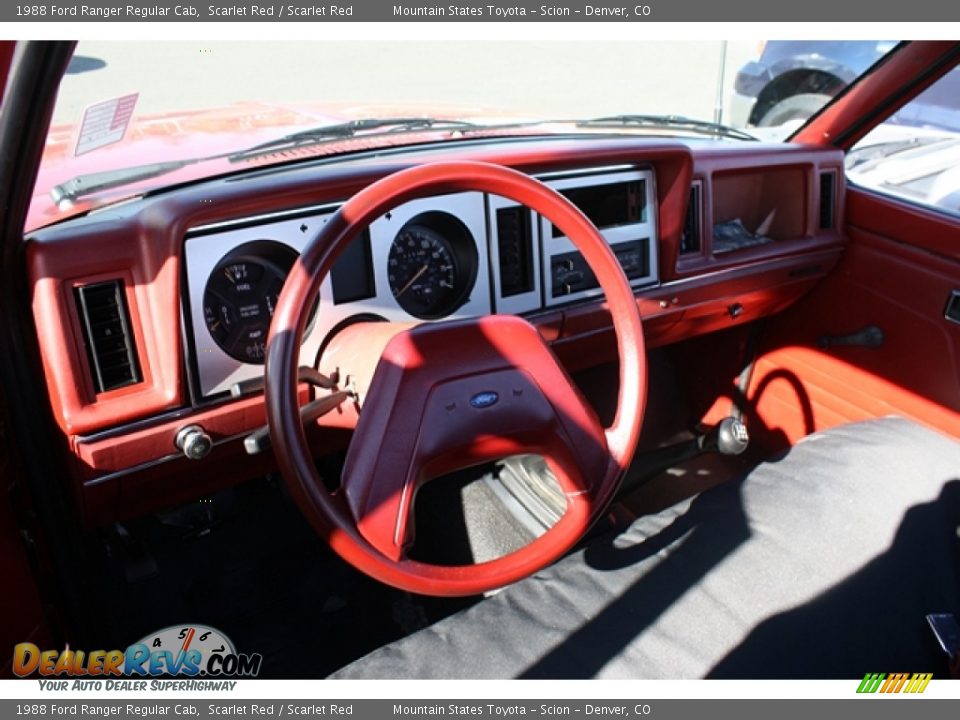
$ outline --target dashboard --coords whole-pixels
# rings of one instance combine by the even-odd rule
[[[597,281],[575,246],[545,219],[511,200],[482,193],[462,193],[409,201],[374,221],[354,240],[323,283],[303,345],[302,362],[311,366],[325,340],[337,329],[357,319],[397,322],[437,321],[497,313],[526,314],[594,297],[601,293]],[[239,220],[196,228],[186,237],[184,250],[187,284],[185,316],[188,320],[197,397],[209,398],[238,385],[261,378],[270,320],[285,277],[308,239],[331,217],[337,206],[323,206],[275,216]],[[619,168],[547,175],[539,178],[572,201],[593,221],[614,251],[633,287],[638,288],[658,282],[655,179],[652,170]]]
[[[436,160],[473,160],[505,165],[539,179],[578,206],[608,241],[635,292],[648,348],[666,345],[770,316],[796,302],[833,268],[843,251],[844,178],[842,153],[828,148],[668,138],[528,137],[449,142],[277,166],[257,167],[107,207],[27,236],[27,265],[37,337],[52,409],[73,472],[66,480],[86,525],[97,526],[200,498],[225,486],[277,469],[271,453],[246,454],[243,440],[264,424],[263,361],[273,310],[286,276],[304,246],[347,199],[376,180],[403,168]],[[324,350],[339,331],[358,321],[414,323],[505,313],[526,317],[571,372],[615,359],[611,319],[597,282],[569,240],[535,212],[504,198],[476,191],[412,199],[373,221],[352,240],[320,287],[301,349],[301,365],[322,369]],[[356,408],[343,407],[307,428],[317,457],[343,449],[357,420]],[[207,451],[193,459],[177,443],[190,428],[200,428],[209,441]],[[304,384],[300,395],[307,402],[312,391]]]

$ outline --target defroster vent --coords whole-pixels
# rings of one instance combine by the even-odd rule
[[[83,328],[83,332],[94,383],[97,393],[117,389],[139,382],[141,377],[139,364],[125,300],[124,285],[121,280],[112,280],[76,288],[75,293]]]

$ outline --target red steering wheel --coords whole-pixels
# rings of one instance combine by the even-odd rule
[[[610,501],[636,448],[646,397],[646,364],[641,320],[633,292],[614,254],[589,220],[563,196],[527,175],[500,166],[474,162],[438,162],[403,170],[370,185],[346,202],[310,241],[286,280],[271,324],[266,367],[266,396],[271,438],[282,474],[304,515],[340,556],[358,569],[387,584],[416,593],[447,596],[477,594],[513,583],[552,563],[575,545]],[[297,382],[301,338],[320,284],[350,240],[372,221],[402,203],[420,196],[477,190],[514,200],[542,214],[576,245],[600,283],[610,308],[619,356],[618,406],[614,422],[605,429],[535,328],[523,319],[501,315],[421,325],[400,331],[389,341],[378,362],[347,453],[340,491],[328,493],[313,463],[299,413]],[[419,485],[444,473],[523,452],[543,455],[566,496],[567,510],[551,529],[520,549],[491,561],[463,566],[440,566],[409,559],[406,552],[412,540],[413,500]]]

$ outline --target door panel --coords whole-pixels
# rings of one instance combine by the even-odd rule
[[[40,595],[21,534],[13,501],[14,495],[14,471],[7,456],[8,439],[5,435],[2,418],[0,421],[0,528],[0,578],[3,578],[4,591],[0,596],[0,679],[12,677],[13,648],[17,643],[30,642],[46,647],[50,647],[50,639]],[[4,401],[0,395],[0,405]]]
[[[960,438],[960,325],[944,318],[945,306],[952,291],[960,289],[960,220],[932,211],[923,210],[856,189],[848,190],[847,227],[850,243],[837,269],[802,301],[769,324],[750,385],[748,408],[760,434],[772,445],[791,444],[808,433],[846,422],[893,414],[903,415]],[[885,333],[881,347],[839,346],[821,350],[817,342],[819,338],[845,336],[875,325]]]
[[[5,495],[0,505],[0,575],[4,580],[5,591],[0,602],[0,610],[3,618],[0,627],[0,679],[12,677],[13,647],[21,642],[31,642],[47,649],[51,643],[38,590],[17,529],[12,512]]]

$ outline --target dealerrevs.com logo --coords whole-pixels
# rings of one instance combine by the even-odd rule
[[[63,650],[43,650],[31,643],[20,643],[14,647],[13,670],[18,677],[27,677],[35,674],[45,678],[58,677],[77,678],[158,677],[183,676],[191,678],[202,677],[255,677],[260,673],[263,655],[238,653],[229,637],[214,628],[201,625],[182,625],[169,627],[147,636],[123,650],[73,650],[68,647]]]

